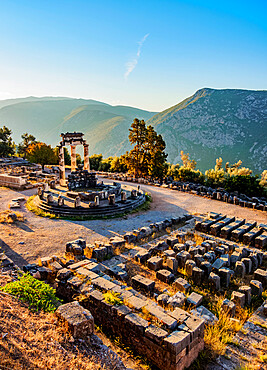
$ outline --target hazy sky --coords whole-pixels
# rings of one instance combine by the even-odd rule
[[[90,98],[113,104],[129,105],[155,111],[159,111],[176,104],[202,87],[225,88],[267,89],[267,1],[248,0],[214,0],[208,1],[200,0],[184,1],[152,0],[90,1],[30,0],[0,0],[0,99],[27,96],[64,96]]]

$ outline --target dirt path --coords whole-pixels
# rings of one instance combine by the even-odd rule
[[[193,195],[177,191],[149,186],[142,186],[142,189],[151,193],[153,198],[153,202],[149,211],[128,215],[127,217],[107,220],[79,221],[56,220],[39,217],[28,211],[23,204],[21,211],[26,218],[26,222],[20,226],[0,225],[0,246],[6,253],[10,257],[20,266],[28,262],[34,262],[39,257],[64,253],[66,242],[82,237],[88,242],[95,240],[102,240],[117,234],[123,234],[124,232],[175,216],[178,216],[186,213],[201,214],[205,213],[209,211],[219,212],[230,215],[254,220],[261,223],[267,223],[267,215],[260,211],[256,211],[225,203],[203,198]],[[19,192],[0,188],[0,210],[6,210],[10,200],[19,196],[23,196],[27,198],[31,195],[36,193],[36,189]],[[123,183],[126,187],[128,183]],[[109,181],[105,178],[105,182]]]

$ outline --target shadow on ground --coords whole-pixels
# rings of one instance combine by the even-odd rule
[[[0,248],[2,253],[3,251],[6,255],[8,257],[17,265],[20,267],[27,264],[28,263],[21,255],[16,252],[7,244],[1,239],[0,240]]]

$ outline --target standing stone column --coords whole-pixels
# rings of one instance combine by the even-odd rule
[[[84,146],[84,170],[86,170],[90,171],[89,153],[89,145],[87,144],[82,145]]]
[[[60,184],[61,186],[65,186],[65,169],[64,152],[64,146],[60,145],[59,148],[59,172]]]
[[[76,147],[75,145],[71,145],[71,172],[75,171],[76,169]]]

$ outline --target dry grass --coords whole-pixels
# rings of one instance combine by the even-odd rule
[[[35,200],[37,196],[36,195],[32,195],[34,196],[29,197],[25,205],[28,210],[32,212],[38,216],[44,217],[52,219],[59,218],[59,217],[54,214],[47,212],[44,211],[37,207]]]
[[[119,294],[111,291],[107,291],[107,292],[103,294],[104,299],[106,303],[113,305],[118,306],[123,304],[123,301],[120,299]]]
[[[16,221],[23,222],[25,221],[24,217],[21,213],[13,211],[7,210],[5,211],[1,211],[0,214],[0,224],[4,224],[2,223],[9,224],[14,224]]]
[[[42,313],[34,313],[29,310],[26,305],[20,302],[6,293],[0,292],[0,367],[4,369],[23,369],[28,370],[45,369],[62,370],[73,369],[96,370],[117,368],[115,363],[116,359],[107,356],[107,353],[103,354],[100,350],[93,350],[89,342],[85,341],[80,341],[70,342],[70,334],[66,332],[64,328],[56,325],[54,314]]]

